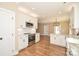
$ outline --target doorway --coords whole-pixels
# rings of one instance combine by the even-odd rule
[[[49,31],[48,30],[49,28],[48,24],[44,24],[44,35],[48,35]]]

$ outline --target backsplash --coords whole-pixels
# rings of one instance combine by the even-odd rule
[[[23,31],[25,33],[36,33],[36,29],[34,28],[24,28]]]

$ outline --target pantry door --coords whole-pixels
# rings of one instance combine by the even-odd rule
[[[14,55],[15,47],[15,13],[12,11],[6,9],[0,8],[0,56],[3,56]]]

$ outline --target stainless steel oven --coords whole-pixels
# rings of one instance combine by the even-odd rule
[[[35,44],[35,34],[29,34],[28,37],[28,46],[33,46],[31,45]]]

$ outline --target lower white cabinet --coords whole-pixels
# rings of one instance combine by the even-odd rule
[[[53,44],[64,47],[66,47],[66,40],[65,35],[62,35],[50,34],[50,43]]]
[[[39,42],[40,40],[40,33],[36,33],[35,36],[35,43]]]
[[[19,50],[26,48],[28,45],[28,34],[24,34],[26,35],[22,35],[19,40]]]

